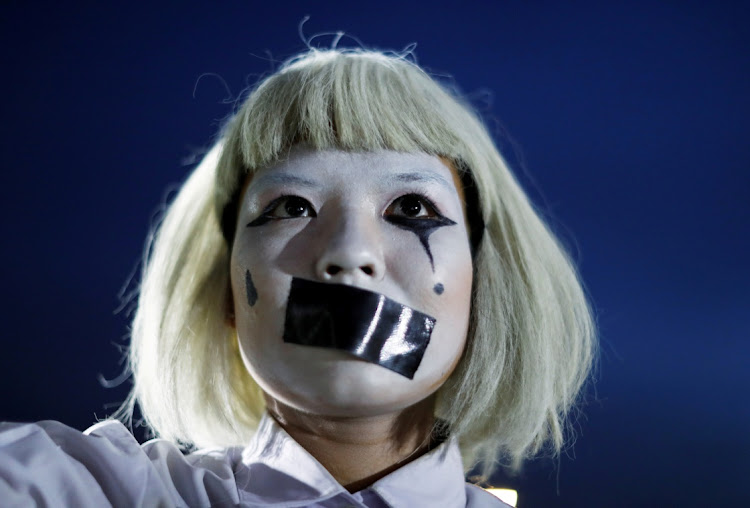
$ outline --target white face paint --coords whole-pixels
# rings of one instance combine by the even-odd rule
[[[457,174],[439,159],[422,153],[315,151],[299,147],[291,151],[288,159],[256,173],[242,197],[231,259],[231,279],[240,352],[248,371],[268,395],[304,412],[332,416],[369,416],[397,411],[428,397],[444,383],[460,359],[466,341],[471,297],[472,262]],[[283,342],[286,304],[292,277],[356,286],[383,295],[437,319],[432,337],[413,379],[357,358],[345,351]],[[435,227],[424,242],[401,219],[435,219],[443,216],[456,224]],[[248,271],[257,295],[248,294]]]

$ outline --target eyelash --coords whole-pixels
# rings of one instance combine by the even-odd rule
[[[430,218],[443,216],[439,209],[429,197],[419,192],[410,192],[400,196],[392,201],[388,206],[386,210],[390,209],[398,203],[406,198],[414,197],[420,202],[421,206],[425,208],[430,216],[420,218],[410,217],[414,220],[429,220]]]
[[[317,215],[311,204],[305,199],[295,195],[283,195],[271,201],[263,210],[257,218],[248,223],[246,227],[251,227],[260,226],[269,222],[294,218],[316,217]],[[293,216],[285,217],[278,217],[271,214],[286,200],[292,199],[295,198],[305,202],[309,211],[308,215],[297,217]]]
[[[247,227],[261,225],[271,221],[282,220],[296,218],[313,218],[318,216],[311,203],[306,199],[296,195],[283,195],[271,201],[267,207],[262,211],[259,217],[249,223]],[[430,216],[426,217],[416,217],[400,216],[409,219],[419,221],[423,221],[432,219],[443,216],[439,209],[427,195],[419,192],[408,192],[394,199],[387,207],[386,212],[397,204],[397,203],[406,198],[413,197],[417,199]],[[300,216],[279,217],[271,214],[286,200],[295,198],[304,202],[308,208],[308,215]]]

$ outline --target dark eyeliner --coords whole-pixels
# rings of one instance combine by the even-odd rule
[[[254,227],[262,225],[274,219],[269,214],[286,196],[282,196],[275,199],[268,205],[265,208],[258,217],[249,223],[248,223],[246,227]]]
[[[253,227],[260,226],[274,220],[284,220],[284,218],[274,217],[269,214],[278,207],[280,203],[287,199],[300,196],[288,195],[283,195],[271,201],[264,209],[258,217],[246,225],[246,227]],[[312,211],[312,207],[310,207],[312,214],[308,217],[315,217],[316,215],[314,211]]]

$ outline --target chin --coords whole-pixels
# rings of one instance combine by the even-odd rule
[[[265,392],[286,405],[305,413],[323,416],[342,417],[369,417],[390,414],[397,412],[417,403],[431,395],[442,383],[429,379],[420,379],[418,370],[413,380],[377,365],[371,364],[355,358],[351,359],[347,358],[329,362],[320,362],[315,369],[308,365],[306,371],[287,372],[285,379],[277,378],[272,383],[256,378]]]

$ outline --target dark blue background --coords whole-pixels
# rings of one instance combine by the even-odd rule
[[[740,2],[325,2],[309,3],[229,1],[150,7],[108,2],[86,4],[3,2],[0,11],[1,92],[3,345],[0,360],[1,389],[0,420],[58,419],[82,430],[124,398],[128,385],[104,390],[96,376],[117,377],[128,316],[114,313],[118,293],[138,261],[149,226],[167,191],[188,174],[192,152],[207,145],[243,87],[275,68],[275,63],[304,48],[296,27],[307,13],[306,35],[343,29],[369,46],[398,50],[416,41],[418,62],[435,73],[450,74],[480,109],[527,190],[574,252],[597,312],[603,342],[598,381],[590,391],[575,445],[558,463],[539,459],[517,478],[497,477],[497,482],[519,489],[521,506],[736,506],[750,501],[745,485],[750,473],[749,260],[750,121],[748,9]],[[333,37],[323,36],[312,43],[329,46]]]

